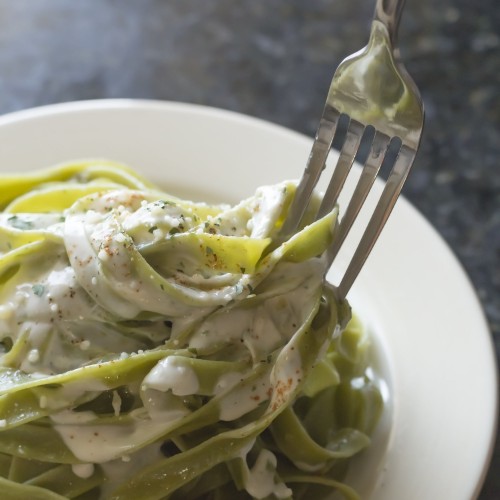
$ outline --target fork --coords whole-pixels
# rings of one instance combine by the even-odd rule
[[[343,60],[333,76],[326,102],[305,171],[299,183],[288,215],[281,229],[280,236],[286,238],[293,234],[300,225],[309,203],[314,189],[324,168],[334,137],[343,140],[338,160],[316,216],[316,220],[328,213],[335,205],[362,143],[370,148],[360,176],[343,217],[339,222],[335,238],[327,253],[328,263],[330,267],[352,226],[382,166],[391,170],[381,195],[355,251],[337,288],[339,298],[344,299],[369,255],[395,204],[415,158],[419,146],[424,120],[423,104],[419,91],[400,60],[400,55],[396,44],[397,32],[404,0],[377,0],[368,45],[364,48]],[[343,134],[339,123],[345,124]]]

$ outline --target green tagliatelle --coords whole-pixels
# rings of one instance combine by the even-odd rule
[[[349,305],[337,301],[334,289],[324,281],[324,252],[335,236],[337,210],[302,228],[291,239],[279,244],[277,236],[296,189],[293,182],[259,188],[254,196],[233,207],[183,201],[160,190],[125,166],[106,161],[82,161],[23,175],[0,175],[0,490],[5,500],[167,499],[326,498],[335,490],[348,499],[358,497],[343,481],[350,458],[368,446],[383,405],[380,393],[369,373],[368,340],[357,319],[350,320]]]

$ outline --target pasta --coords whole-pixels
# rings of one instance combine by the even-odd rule
[[[234,206],[195,203],[170,196],[127,167],[113,162],[88,160],[61,165],[23,175],[0,175],[0,489],[4,499],[60,500],[65,499],[163,499],[326,498],[334,489],[347,498],[357,498],[356,493],[342,481],[351,458],[367,446],[382,409],[382,398],[369,368],[368,336],[345,302],[337,301],[334,288],[324,282],[325,262],[322,255],[335,235],[337,209],[320,220],[306,225],[288,241],[278,244],[276,237],[295,191],[293,182],[259,188],[254,196]]]

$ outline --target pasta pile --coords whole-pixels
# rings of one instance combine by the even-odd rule
[[[335,236],[337,210],[304,227],[289,240],[278,245],[277,234],[296,190],[293,182],[259,188],[253,196],[235,206],[194,203],[167,194],[124,165],[95,160],[70,163],[22,175],[0,174],[0,490],[4,499],[56,500],[69,499],[215,499],[326,498],[334,489],[347,498],[357,498],[356,493],[342,481],[351,458],[366,447],[384,404],[370,371],[369,338],[345,302],[338,303],[333,287],[324,281],[326,265],[322,255]]]

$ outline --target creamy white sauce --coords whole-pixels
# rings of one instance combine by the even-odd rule
[[[163,421],[154,421],[149,420],[137,420],[131,424],[115,425],[92,425],[88,423],[84,425],[58,424],[54,426],[68,448],[80,461],[87,463],[101,463],[110,461],[133,452],[136,445],[145,441],[153,440],[162,435],[166,427]]]
[[[221,399],[219,406],[219,418],[223,421],[232,421],[253,410],[265,401],[269,399],[270,389],[269,373],[267,371],[264,375],[251,383],[242,385],[237,391],[230,392]]]
[[[240,382],[241,378],[241,374],[237,372],[229,372],[224,374],[218,378],[214,388],[214,395],[217,395],[221,393],[229,390],[235,386]]]
[[[279,380],[294,381],[295,384],[301,381],[303,372],[302,361],[300,353],[297,349],[285,348],[281,353],[271,375],[271,383],[276,386]]]
[[[119,391],[113,391],[112,400],[112,405],[115,417],[116,415],[117,417],[120,413],[122,404],[122,400],[118,392]]]
[[[58,412],[51,415],[50,418],[54,423],[64,425],[79,425],[88,423],[93,421],[97,418],[95,413],[88,411],[84,411],[74,412],[70,410],[64,410],[59,412]]]
[[[271,496],[278,498],[286,498],[292,496],[292,490],[287,487],[281,482],[275,483],[275,478],[277,462],[276,456],[269,450],[263,448],[260,452],[254,465],[249,471],[245,481],[245,488],[250,495],[257,499],[261,499]]]
[[[199,382],[196,373],[186,363],[186,358],[174,356],[168,356],[170,357],[160,360],[144,379],[143,386],[161,391],[171,390],[173,394],[181,396],[195,394],[199,386]]]
[[[174,423],[183,417],[189,414],[190,410],[186,407],[182,399],[169,392],[158,391],[154,389],[146,389],[148,390],[143,390],[142,399],[144,407],[151,419],[157,421],[161,421],[165,423]]]
[[[275,186],[265,186],[258,188],[254,197],[250,208],[252,215],[247,224],[247,228],[250,232],[251,237],[261,238],[273,232],[274,225],[282,210],[285,199],[285,183]]]
[[[75,475],[81,478],[86,479],[90,478],[93,475],[95,468],[93,464],[73,464],[72,466],[72,470]]]
[[[57,410],[66,407],[83,396],[88,393],[97,395],[101,392],[107,390],[108,388],[104,383],[98,380],[74,380],[76,381],[69,382],[57,388],[45,389],[45,393],[41,396],[40,405],[41,407],[52,410]]]

